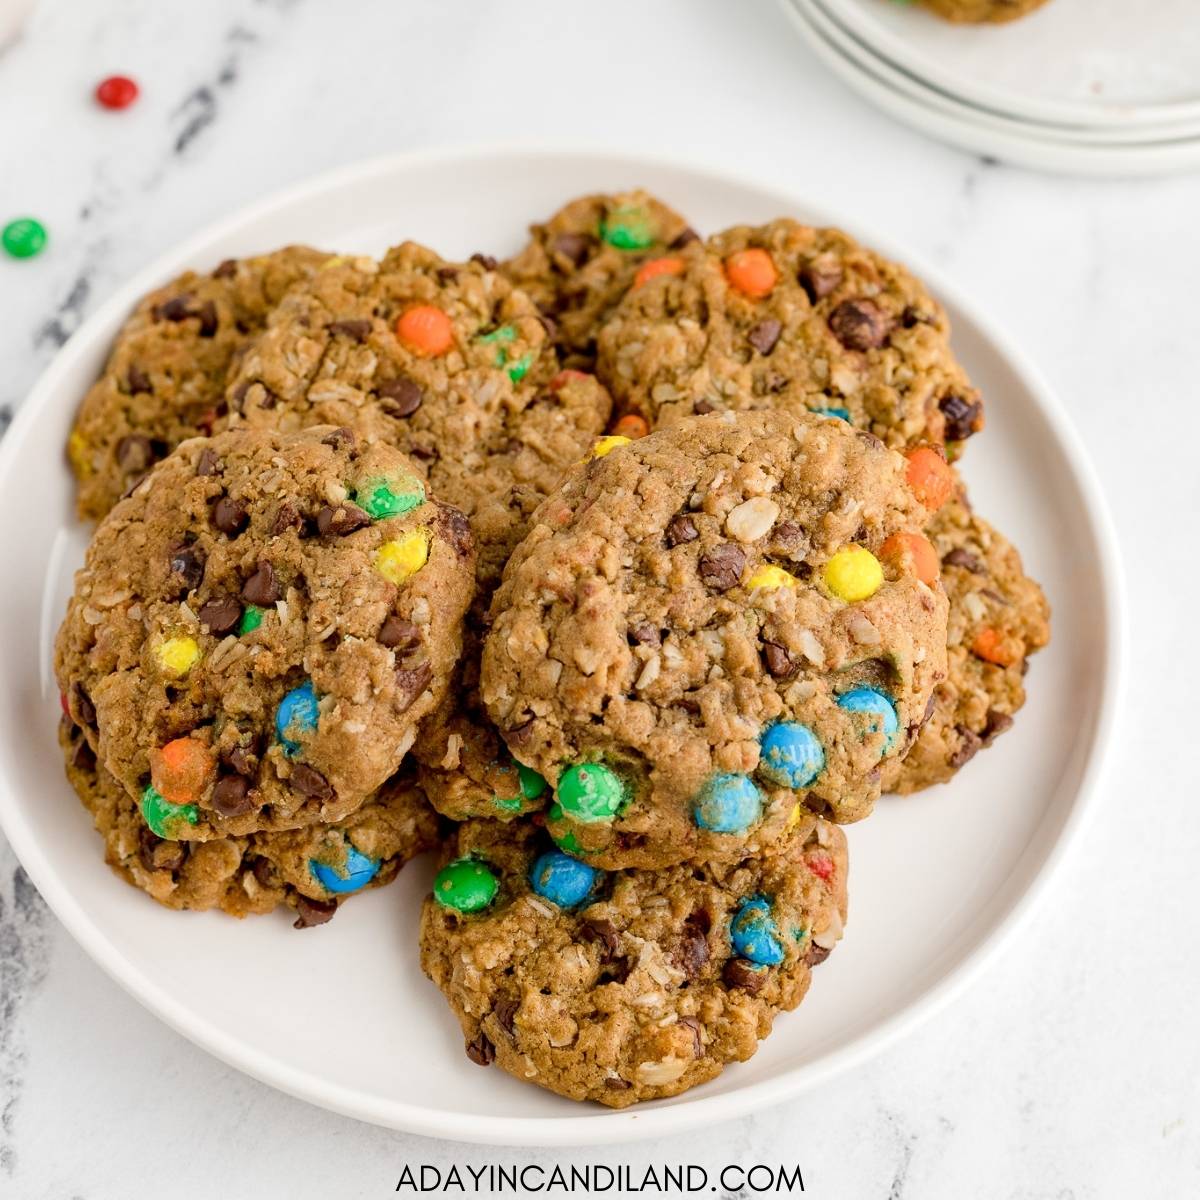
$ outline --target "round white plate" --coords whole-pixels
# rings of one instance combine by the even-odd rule
[[[927,89],[901,86],[890,67],[877,58],[872,62],[850,55],[848,36],[811,0],[781,0],[782,6],[810,47],[827,66],[855,91],[890,116],[926,134],[967,151],[1038,170],[1107,178],[1158,175],[1200,167],[1200,135],[1134,144],[1073,140],[1040,126],[1012,124],[990,118],[980,110],[954,105]]]
[[[109,874],[88,818],[64,781],[55,735],[59,706],[51,669],[51,643],[86,537],[72,516],[72,485],[61,454],[74,408],[100,366],[115,330],[140,293],[180,271],[297,240],[343,250],[376,252],[401,238],[417,237],[450,256],[515,250],[527,224],[580,192],[644,185],[684,210],[703,232],[787,213],[820,224],[835,220],[808,201],[731,175],[617,154],[486,148],[382,160],[336,173],[252,207],[189,241],[132,280],[74,335],[24,404],[0,450],[0,556],[8,577],[0,636],[6,686],[0,694],[0,818],[17,854],[51,907],[88,953],[152,1012],[215,1055],[274,1086],[331,1109],[392,1127],[464,1141],[531,1145],[595,1143],[664,1134],[753,1111],[824,1081],[927,1019],[1008,946],[1081,825],[1112,733],[1122,636],[1118,558],[1097,485],[1055,397],[1017,349],[931,269],[872,231],[856,231],[872,245],[913,265],[947,306],[954,321],[958,352],[989,399],[988,431],[971,444],[966,466],[976,504],[1014,537],[1058,610],[1054,643],[1032,665],[1029,705],[1014,729],[946,786],[910,799],[890,799],[852,832],[851,916],[845,941],[816,974],[811,994],[798,1012],[782,1016],[755,1058],[685,1096],[619,1113],[578,1105],[468,1062],[455,1020],[418,968],[415,938],[419,902],[430,881],[428,861],[406,867],[395,884],[355,899],[327,926],[298,934],[282,914],[236,922],[220,915],[165,911]]]
[[[1054,0],[1025,17],[1003,26],[954,25],[910,4],[889,0],[837,0],[837,14],[859,39],[914,74],[972,103],[1036,121],[1065,124],[1138,126],[1200,121],[1200,26],[1194,0],[1156,0],[1138,5],[1127,0]]]
[[[1095,147],[1111,150],[1127,147],[1141,149],[1149,145],[1191,143],[1200,144],[1200,112],[1191,123],[1163,126],[1133,125],[1068,125],[1043,123],[973,104],[883,56],[871,45],[858,39],[843,19],[846,9],[835,0],[792,0],[806,16],[847,57],[888,85],[914,101],[970,125],[982,127],[1020,139],[1049,142],[1055,145]]]

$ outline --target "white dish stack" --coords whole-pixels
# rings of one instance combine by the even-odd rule
[[[896,118],[948,143],[991,157],[1037,169],[1088,175],[1149,175],[1200,167],[1200,0],[1154,0],[1149,4],[1132,4],[1127,0],[1053,0],[1025,17],[1004,25],[954,25],[910,3],[893,0],[780,0],[817,55],[851,87]]]

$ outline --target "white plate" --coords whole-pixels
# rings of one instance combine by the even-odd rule
[[[1037,121],[1083,125],[1156,125],[1200,120],[1200,28],[1194,0],[1159,0],[1138,4],[1125,0],[1055,0],[1018,21],[998,26],[954,25],[916,7],[890,0],[836,0],[838,16],[862,41],[915,74],[973,103]]]
[[[756,1057],[686,1096],[619,1113],[579,1106],[467,1061],[455,1020],[419,970],[414,942],[418,904],[431,876],[428,862],[406,867],[396,884],[353,900],[326,928],[296,934],[282,914],[236,923],[219,914],[177,914],[162,909],[109,874],[86,816],[64,781],[54,734],[59,705],[50,667],[51,643],[85,538],[71,516],[72,485],[61,455],[71,416],[121,319],[142,292],[181,270],[296,240],[353,251],[376,251],[405,236],[426,240],[450,256],[514,250],[528,222],[582,191],[644,185],[685,210],[702,231],[786,213],[821,224],[834,219],[808,201],[731,175],[613,154],[511,149],[448,152],[382,160],[336,173],[257,205],[195,238],[129,282],[71,339],[24,404],[0,449],[0,552],[6,573],[0,653],[6,685],[0,696],[0,819],[21,861],[57,915],[91,956],[152,1012],[218,1057],[296,1096],[386,1126],[465,1141],[516,1144],[581,1144],[660,1135],[753,1111],[809,1088],[868,1056],[933,1014],[1007,947],[1081,826],[1112,732],[1122,639],[1120,578],[1115,546],[1096,483],[1056,399],[1019,351],[930,268],[873,232],[856,231],[871,244],[912,264],[949,307],[960,355],[989,398],[989,431],[970,446],[967,467],[977,505],[1013,535],[1057,608],[1054,643],[1032,666],[1029,705],[1013,731],[947,786],[908,800],[891,799],[852,832],[851,918],[844,943],[820,970],[802,1010],[782,1017]]]
[[[1058,135],[1044,126],[1008,124],[978,110],[950,104],[927,89],[900,86],[889,66],[877,58],[872,62],[850,55],[848,38],[812,0],[780,0],[783,8],[811,48],[826,65],[854,90],[890,116],[926,134],[970,152],[1045,171],[1109,178],[1158,175],[1200,167],[1200,135],[1135,144],[1093,143]]]
[[[858,38],[843,18],[848,9],[838,0],[792,0],[797,6],[846,56],[890,86],[914,101],[964,122],[1023,139],[1049,142],[1056,145],[1098,147],[1109,149],[1138,148],[1159,144],[1200,143],[1200,112],[1192,122],[1170,125],[1115,124],[1086,126],[1043,123],[976,105],[938,86],[935,82],[914,74],[911,69],[882,56],[876,48]]]

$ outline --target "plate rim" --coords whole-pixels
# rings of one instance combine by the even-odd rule
[[[741,1116],[796,1096],[872,1058],[936,1015],[967,990],[1021,933],[1076,846],[1098,804],[1103,769],[1115,740],[1127,651],[1125,579],[1115,529],[1096,474],[1069,417],[1047,380],[998,321],[986,315],[934,266],[858,219],[835,222],[827,207],[770,178],[690,156],[634,152],[606,145],[535,140],[443,146],[378,156],[345,165],[279,189],[210,224],[159,255],[116,290],[70,337],[30,390],[0,445],[0,487],[39,417],[43,399],[53,395],[75,359],[89,352],[98,329],[128,311],[142,294],[200,256],[211,243],[235,236],[240,228],[279,209],[386,174],[469,160],[508,166],[519,156],[675,170],[725,186],[757,189],[803,211],[809,219],[842,224],[868,244],[906,263],[974,324],[1028,388],[1070,468],[1096,547],[1104,613],[1103,669],[1089,755],[1055,841],[1020,892],[933,985],[891,1015],[815,1060],[729,1092],[706,1096],[701,1090],[669,1105],[546,1117],[473,1116],[467,1128],[452,1123],[452,1114],[403,1101],[380,1102],[286,1064],[224,1032],[199,1011],[177,1002],[106,937],[103,927],[79,906],[10,796],[8,742],[0,742],[0,823],[16,856],[55,915],[86,954],[143,1007],[194,1044],[230,1066],[301,1100],[357,1119],[414,1134],[476,1144],[522,1146],[583,1146],[662,1137]]]

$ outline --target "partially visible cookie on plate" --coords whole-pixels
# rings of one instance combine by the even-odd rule
[[[1045,4],[1048,0],[917,0],[920,4],[944,19],[959,23],[1004,23],[1024,16]]]
[[[493,1063],[520,1079],[568,1097],[620,1108],[645,1100],[673,1096],[717,1076],[728,1063],[751,1058],[779,1012],[794,1009],[805,996],[813,967],[825,960],[842,935],[846,912],[847,843],[839,828],[806,814],[788,838],[758,857],[722,865],[605,872],[556,850],[534,823],[472,821],[459,826],[422,912],[421,966],[445,996],[462,1026],[468,1057],[483,1067]]]

